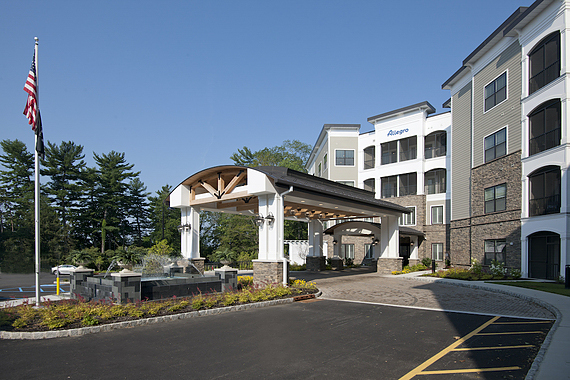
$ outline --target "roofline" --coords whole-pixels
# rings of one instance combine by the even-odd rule
[[[328,131],[332,129],[338,129],[353,130],[359,131],[361,126],[360,124],[324,124],[322,129],[312,150],[310,155],[305,164],[305,168],[308,169],[307,166],[312,160],[314,158],[321,147],[322,143],[323,142]]]
[[[442,84],[442,89],[449,89],[449,85],[467,69],[471,67],[475,58],[494,41],[504,37],[530,15],[534,13],[533,12],[542,2],[551,2],[554,0],[537,0],[529,7],[520,7],[514,12],[486,39],[466,58],[463,60],[462,65],[453,75]],[[540,6],[540,10],[544,9]]]
[[[384,113],[374,116],[368,118],[367,121],[371,123],[374,121],[396,115],[401,114],[418,109],[419,110],[427,110],[428,115],[436,112],[435,108],[427,101],[418,103],[398,109]]]

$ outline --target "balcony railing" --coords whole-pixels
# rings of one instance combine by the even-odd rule
[[[560,213],[561,201],[560,195],[553,195],[553,196],[531,199],[529,203],[530,212],[530,216],[547,215],[547,214]]]
[[[425,148],[425,152],[424,154],[426,159],[434,158],[444,156],[446,155],[446,146],[442,146],[438,147],[427,147]]]

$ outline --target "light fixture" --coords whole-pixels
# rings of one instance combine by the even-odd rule
[[[182,226],[182,224],[177,227],[177,228],[179,232],[180,233],[184,232],[182,231],[190,230],[191,226],[191,224],[187,223],[183,224]]]
[[[414,242],[412,241],[411,240],[410,246],[413,247],[414,246]]]
[[[336,245],[337,245],[338,241],[337,243],[337,240],[333,240],[333,244]]]
[[[373,244],[373,245],[377,245],[379,242],[379,240],[378,239],[374,239]]]
[[[258,213],[254,218],[254,223],[259,227],[261,227],[263,224],[265,219],[261,213]]]
[[[269,212],[269,213],[265,218],[266,221],[267,219],[268,224],[271,225],[274,223],[275,219],[275,218],[271,212]]]

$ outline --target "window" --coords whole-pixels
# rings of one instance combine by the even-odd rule
[[[370,169],[375,167],[375,146],[371,146],[364,149],[364,169]]]
[[[398,180],[397,176],[392,176],[388,177],[382,177],[381,180],[381,194],[382,198],[396,197],[397,195],[397,184]]]
[[[492,82],[485,86],[485,111],[489,110],[506,99],[507,97],[507,73],[505,72],[497,78]]]
[[[326,153],[323,158],[323,170],[327,170],[328,166],[328,156]]]
[[[443,261],[443,243],[432,243],[431,250],[432,255],[432,259],[436,261]]]
[[[339,166],[354,166],[354,150],[337,150],[336,153],[336,165]]]
[[[321,163],[319,163],[318,167],[318,171],[317,176],[321,177],[322,172],[321,167]]]
[[[492,261],[496,260],[497,261],[506,264],[505,257],[506,244],[506,240],[502,239],[495,240],[485,240],[484,243],[485,248],[484,265],[491,265]]]
[[[417,193],[417,173],[410,173],[406,174],[398,175],[399,179],[399,196],[414,195]]]
[[[506,127],[497,132],[485,138],[484,142],[485,156],[485,162],[491,161],[499,157],[506,155]]]
[[[355,258],[354,253],[354,244],[342,244],[341,247],[340,257],[344,259],[345,258],[353,259]]]
[[[366,259],[372,259],[373,257],[373,245],[371,244],[364,244],[365,258]]]
[[[561,183],[560,168],[556,166],[551,166],[540,169],[529,176],[530,188],[529,215],[534,216],[556,213],[560,213],[561,199]]]
[[[425,137],[425,149],[424,154],[426,159],[444,156],[446,155],[446,131],[441,131],[432,133]]]
[[[530,68],[529,91],[529,95],[548,84],[560,76],[560,33],[556,32],[548,36],[543,40],[533,49],[529,55]]]
[[[397,162],[397,141],[392,141],[390,142],[381,144],[381,164],[383,165]]]
[[[446,169],[435,169],[425,173],[425,193],[429,194],[446,193]]]
[[[431,223],[432,225],[437,224],[442,224],[444,223],[443,212],[443,206],[432,206],[431,209]]]
[[[402,215],[399,219],[399,225],[404,226],[415,225],[416,223],[416,207],[405,207],[407,208],[411,211],[413,212],[409,214],[402,214]]]
[[[530,150],[529,155],[536,154],[556,146],[560,145],[561,137],[561,109],[560,100],[556,98],[556,100],[545,103],[539,107],[529,115],[530,130],[529,149]]]
[[[364,186],[364,190],[375,192],[375,179],[373,178],[372,178],[365,180],[363,183]]]
[[[335,181],[338,183],[345,185],[354,187],[354,181]]]
[[[401,161],[416,159],[417,155],[417,136],[413,136],[408,138],[400,140],[400,144],[399,159]]]
[[[499,211],[504,211],[506,208],[506,184],[503,184],[491,187],[484,190],[484,201],[485,213],[491,213]]]

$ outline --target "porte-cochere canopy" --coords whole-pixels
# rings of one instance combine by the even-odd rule
[[[189,177],[176,187],[169,196],[170,206],[181,209],[182,255],[191,260],[200,260],[199,247],[199,234],[200,228],[199,211],[203,210],[256,216],[259,221],[259,249],[258,260],[254,260],[254,281],[256,281],[256,268],[263,268],[264,278],[258,278],[259,281],[286,282],[286,260],[283,250],[283,225],[285,219],[302,220],[309,223],[309,234],[310,256],[322,256],[323,236],[323,220],[349,220],[378,217],[382,219],[381,256],[386,257],[398,257],[398,219],[402,213],[410,213],[407,208],[377,199],[372,192],[342,184],[283,167],[260,167],[252,168],[237,166],[219,166],[203,170]],[[271,272],[280,272],[272,277]]]
[[[341,219],[368,218],[387,214],[399,216],[403,213],[409,213],[409,209],[375,198],[372,192],[338,183],[283,167],[261,167],[251,168],[236,166],[219,166],[203,170],[187,178],[169,196],[171,207],[194,206],[206,210],[250,215],[259,214],[259,195],[269,193],[281,194],[288,191],[284,203],[284,217],[294,219],[318,219],[322,220]],[[186,194],[182,194],[185,187],[187,190]],[[292,191],[288,192],[292,186]]]

